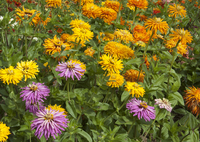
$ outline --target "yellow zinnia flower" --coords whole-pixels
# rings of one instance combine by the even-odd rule
[[[130,48],[127,46],[117,42],[115,42],[111,41],[113,42],[109,42],[105,45],[104,49],[104,53],[109,53],[107,54],[111,55],[116,58],[123,59],[128,59],[133,57],[134,55],[134,51]]]
[[[56,103],[54,106],[50,105],[47,105],[49,106],[45,108],[49,110],[52,109],[50,110],[55,110],[61,112],[63,112],[63,115],[67,115],[67,113],[64,108],[62,108],[60,104],[58,107]]]
[[[99,61],[99,63],[102,67],[103,70],[106,70],[110,73],[118,73],[119,75],[120,71],[121,69],[122,71],[123,67],[122,60],[119,60],[113,57],[112,57],[109,55],[103,54],[105,55],[103,55],[99,58],[103,61]]]
[[[23,75],[19,69],[14,69],[14,67],[12,66],[8,67],[10,68],[1,69],[0,72],[0,78],[3,82],[5,84],[6,82],[9,86],[10,83],[16,84],[20,82],[22,80],[23,76]]]
[[[19,69],[25,77],[25,81],[29,78],[35,78],[35,74],[36,76],[38,72],[39,72],[37,63],[31,60],[32,61],[25,61],[24,63],[22,60],[20,64],[18,61],[17,65],[17,69]]]
[[[144,42],[139,40],[140,41],[138,41],[135,43],[136,45],[141,47],[145,47],[146,45]]]
[[[181,4],[172,4],[174,5],[170,5],[168,9],[169,15],[171,17],[175,17],[175,18],[180,15],[182,17],[186,17],[186,12],[185,7],[180,5]]]
[[[82,14],[87,17],[90,18],[92,17],[94,19],[98,17],[100,17],[101,13],[101,8],[93,3],[89,3],[85,4],[82,8]]]
[[[124,41],[126,43],[132,42],[133,41],[133,37],[131,33],[127,30],[121,30],[117,29],[114,33],[115,39],[119,39],[120,41]]]
[[[105,4],[104,5],[105,7],[110,8],[116,11],[117,13],[119,11],[120,3],[118,1],[112,0],[106,0]],[[122,6],[121,7],[122,9]]]
[[[106,32],[100,32],[99,35],[100,33],[100,38],[104,41],[110,41],[114,40],[114,34]],[[101,41],[101,39],[100,41],[97,34],[98,43],[99,42],[100,44]]]
[[[87,23],[81,20],[77,19],[76,19],[74,20],[73,20],[70,22],[71,28],[81,28],[85,29],[90,30],[91,26]]]
[[[81,6],[89,3],[94,3],[94,0],[72,0],[76,3],[78,2],[79,4],[80,2],[81,1]]]
[[[133,98],[135,94],[135,97],[138,98],[141,96],[142,98],[145,93],[145,91],[143,87],[139,87],[142,86],[135,82],[127,82],[127,84],[125,86],[125,90],[129,92],[130,92],[130,95],[131,93]]]
[[[130,69],[131,70],[127,70],[124,75],[125,80],[131,82],[138,82],[136,81],[140,82],[143,82],[144,80],[144,72],[140,71],[142,72],[140,72],[136,70]]]
[[[183,98],[184,98],[185,101],[187,106],[192,112],[194,115],[195,113],[197,117],[200,113],[200,106],[199,108],[200,104],[200,88],[195,88],[194,86],[192,87],[188,87],[190,88],[185,91],[186,93]]]
[[[48,7],[56,7],[54,8],[59,7],[60,7],[62,2],[61,0],[45,0],[46,4],[47,2]]]
[[[87,48],[84,52],[86,56],[87,55],[93,57],[93,56],[95,52],[94,48],[93,50],[92,47],[89,47],[91,48]]]
[[[124,77],[123,76],[119,74],[114,73],[112,74],[107,75],[110,76],[110,77],[107,83],[107,86],[111,86],[112,88],[122,86],[124,82]]]
[[[146,9],[148,5],[148,1],[146,0],[128,0],[127,7],[129,7],[132,11],[133,9],[133,7],[137,7],[141,9]]]
[[[104,22],[110,25],[111,23],[112,25],[112,21],[116,20],[117,16],[117,12],[114,10],[110,8],[102,7],[101,8],[101,13],[100,18],[104,20]]]
[[[156,34],[157,32],[158,29],[162,34],[166,34],[169,28],[169,27],[166,21],[162,21],[162,19],[160,18],[153,17],[155,18],[150,18],[146,20],[144,26],[145,24],[145,27]]]
[[[191,43],[192,41],[192,37],[189,31],[187,30],[181,29],[177,29],[174,31],[173,29],[172,34],[169,34],[170,38],[175,41],[178,42],[180,39],[180,43],[181,42],[184,44]]]
[[[4,125],[3,122],[0,122],[0,142],[6,142],[8,138],[8,134],[9,136],[11,134],[9,130],[10,128],[11,127],[7,127],[5,123]]]

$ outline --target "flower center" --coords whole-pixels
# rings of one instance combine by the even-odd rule
[[[111,78],[112,79],[116,79],[116,75],[112,75]]]
[[[182,10],[182,7],[178,5],[177,8],[178,11]]]
[[[30,87],[30,90],[35,91],[39,88],[35,85],[33,83]]]
[[[141,108],[142,106],[145,110],[148,106],[145,102],[141,102],[140,104]]]
[[[155,18],[155,20],[158,24],[159,23],[161,22],[161,18]]]
[[[12,70],[7,70],[7,74],[10,75],[14,75],[14,71]]]
[[[67,68],[73,69],[74,68],[75,68],[73,63],[68,62],[70,63],[67,64]]]
[[[180,29],[180,34],[183,35],[185,35],[186,32],[182,29],[181,31]]]
[[[52,120],[53,118],[53,114],[47,113],[44,117],[45,120]]]

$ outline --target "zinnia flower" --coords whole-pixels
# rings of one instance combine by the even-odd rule
[[[148,5],[148,1],[146,0],[128,0],[127,7],[129,7],[132,11],[133,7],[137,7],[141,9],[146,9]]]
[[[183,98],[184,98],[185,101],[187,106],[192,112],[194,115],[195,113],[197,117],[200,113],[200,106],[199,108],[200,104],[200,88],[195,88],[194,86],[192,87],[188,87],[190,88],[185,91],[186,93]]]
[[[39,101],[44,102],[43,99],[46,99],[47,96],[49,96],[50,91],[46,85],[45,87],[44,83],[42,84],[43,83],[38,83],[32,82],[32,84],[30,84],[26,87],[20,88],[23,90],[20,92],[21,96],[20,94],[21,99],[23,96],[23,99],[21,100],[26,101],[24,100],[31,102],[33,104],[39,102]]]
[[[136,99],[137,97],[138,99],[141,95],[142,98],[145,93],[145,91],[143,87],[140,87],[142,86],[135,82],[129,82],[129,80],[125,86],[125,90],[129,92],[130,92],[130,95],[131,93],[133,98],[135,94]]]
[[[45,109],[45,107],[42,102],[38,101],[37,103],[33,103],[29,101],[26,101],[25,106],[26,104],[26,110],[30,110],[28,111],[34,114],[36,114],[37,111],[38,113],[38,107],[39,105],[39,110],[41,110]]]
[[[138,82],[136,81],[140,82],[143,82],[144,80],[144,72],[140,71],[142,72],[140,72],[136,70],[130,69],[131,70],[127,70],[124,75],[125,80],[127,81],[134,82]]]
[[[114,33],[115,39],[118,40],[119,39],[121,41],[125,41],[123,42],[128,43],[133,41],[133,37],[131,33],[127,30],[121,30],[117,29]]]
[[[78,2],[79,4],[80,2],[81,1],[81,6],[89,3],[94,3],[94,0],[72,0],[76,3]]]
[[[135,117],[137,114],[138,118],[139,119],[144,118],[146,122],[147,121],[150,121],[151,119],[155,119],[155,112],[154,107],[150,106],[148,106],[146,102],[139,100],[138,101],[135,97],[134,99],[132,99],[127,103],[126,107],[129,111],[130,109],[130,113],[134,113],[133,117],[134,115]]]
[[[102,7],[101,8],[101,13],[100,18],[104,20],[104,22],[110,25],[111,23],[112,25],[112,21],[116,20],[117,16],[117,12],[114,10],[110,8]]]
[[[74,77],[75,75],[77,79],[80,80],[83,75],[86,70],[86,68],[84,64],[77,60],[71,60],[67,62],[64,62],[63,64],[63,62],[58,65],[55,70],[62,73],[59,74],[60,77],[65,77],[66,79],[66,80],[71,77],[74,81]]]
[[[0,78],[3,82],[5,84],[6,82],[9,86],[10,83],[16,84],[20,82],[22,80],[23,76],[23,75],[19,69],[14,69],[14,67],[12,66],[8,67],[10,68],[1,69],[0,72]]]
[[[170,5],[168,9],[169,15],[171,17],[175,17],[175,18],[180,15],[182,18],[185,17],[186,17],[186,12],[185,7],[180,5],[181,4],[172,4],[174,5]]]
[[[157,32],[158,29],[162,34],[166,34],[169,28],[169,27],[166,21],[162,21],[162,20],[163,19],[159,18],[153,17],[155,18],[150,18],[146,20],[144,25],[145,25],[146,28],[150,30],[156,34]]]
[[[112,0],[106,0],[105,5],[104,6],[108,8],[110,8],[116,11],[117,13],[119,11],[120,3],[118,1]],[[121,7],[122,9],[122,6]]]
[[[92,17],[94,19],[98,17],[100,17],[101,13],[101,8],[93,3],[89,3],[85,4],[82,8],[82,14],[87,17],[90,18]]]
[[[99,35],[100,33],[100,38],[104,41],[110,41],[114,40],[114,34],[106,32],[100,32]],[[99,44],[101,41],[102,40],[98,40]],[[98,39],[99,39],[98,35],[97,38]]]
[[[67,123],[69,123],[68,118],[67,120],[66,115],[63,115],[63,112],[56,111],[54,110],[44,108],[46,109],[42,110],[41,110],[35,114],[38,118],[32,121],[31,128],[33,129],[31,130],[36,129],[35,134],[39,139],[44,135],[44,136],[46,139],[47,140],[51,135],[55,140],[55,136],[58,136],[58,134],[61,134],[61,129],[62,131],[66,130],[64,128],[68,127]]]
[[[63,115],[67,115],[67,113],[64,108],[62,108],[60,104],[58,107],[56,103],[55,105],[51,106],[53,105],[47,105],[49,106],[45,109],[51,110],[49,109],[61,112],[63,112]]]
[[[71,26],[69,27],[74,28],[81,28],[85,29],[90,30],[91,26],[87,23],[82,20],[76,19],[74,21],[73,19],[70,23]]]
[[[163,100],[159,99],[155,99],[155,103],[156,101],[155,105],[159,105],[160,108],[165,108],[167,111],[171,112],[172,110],[171,104],[168,99],[163,98]]]
[[[18,61],[17,65],[17,69],[19,69],[25,77],[25,81],[29,78],[35,78],[35,74],[36,76],[38,72],[39,72],[37,63],[36,62],[31,60],[32,61],[25,61],[24,63],[22,60],[20,64]]]
[[[108,83],[107,81],[107,86],[111,86],[112,88],[122,86],[124,82],[124,77],[122,75],[113,73],[114,74],[110,74],[107,76],[110,76]]]
[[[84,52],[86,56],[87,55],[91,57],[93,57],[93,56],[95,52],[94,48],[93,50],[92,47],[89,47],[91,48],[87,48]]]
[[[48,7],[55,7],[53,8],[60,7],[61,6],[61,2],[63,1],[60,0],[45,0],[46,4],[47,2]]]
[[[8,138],[8,134],[9,136],[11,134],[9,130],[10,128],[11,127],[7,127],[5,123],[4,125],[3,122],[0,122],[0,141],[2,142],[6,142]]]
[[[120,71],[121,69],[122,71],[123,67],[122,60],[119,60],[113,57],[112,57],[109,55],[103,54],[105,55],[103,55],[99,58],[103,61],[99,61],[99,63],[104,71],[105,70],[106,70],[111,73],[118,73],[119,75]]]

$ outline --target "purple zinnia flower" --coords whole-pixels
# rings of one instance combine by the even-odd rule
[[[163,98],[163,100],[159,99],[155,99],[156,104],[155,102],[155,104],[159,105],[160,108],[164,108],[168,111],[171,112],[172,110],[171,104],[168,99]]]
[[[62,131],[66,130],[64,128],[68,127],[67,123],[69,123],[68,119],[65,116],[67,115],[63,115],[63,112],[61,112],[54,110],[45,108],[44,110],[41,110],[36,113],[36,117],[37,116],[39,117],[34,120],[33,120],[31,125],[32,129],[32,130],[36,128],[35,135],[40,139],[42,136],[43,135],[45,136],[46,140],[51,136],[55,139],[55,136],[57,136],[57,134],[61,134],[61,129]]]
[[[151,119],[155,119],[155,112],[154,107],[150,106],[148,106],[146,102],[139,100],[138,101],[136,98],[132,99],[129,101],[130,102],[126,104],[126,108],[131,111],[129,112],[132,113],[133,111],[134,115],[132,116],[136,116],[137,114],[139,120],[140,119],[143,117],[145,120],[146,121],[150,121]]]
[[[26,101],[26,110],[30,110],[28,111],[34,114],[36,114],[37,111],[38,113],[38,104],[39,106],[39,110],[41,110],[45,109],[45,105],[44,107],[42,102],[33,103],[29,101]]]
[[[84,67],[86,66],[84,65],[79,61],[73,60],[69,60],[71,61],[65,62],[59,63],[59,64],[56,68],[55,70],[62,73],[59,74],[60,77],[65,77],[66,79],[66,80],[71,77],[74,81],[74,74],[78,80],[80,80],[82,75],[83,75],[85,71]]]
[[[47,86],[43,85],[45,83],[41,84],[43,83],[37,83],[33,82],[33,84],[29,84],[27,87],[21,88],[24,90],[20,92],[21,95],[19,96],[24,98],[21,100],[25,101],[24,100],[34,103],[38,103],[36,102],[42,101],[43,103],[43,99],[46,99],[46,96],[49,96],[50,91]]]

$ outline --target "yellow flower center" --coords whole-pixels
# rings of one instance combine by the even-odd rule
[[[161,22],[161,18],[155,18],[156,23],[160,23]]]
[[[67,69],[68,68],[72,69],[75,68],[73,63],[68,63],[67,65]]]
[[[145,102],[141,102],[140,105],[142,107],[146,109],[148,106]]]
[[[30,86],[30,89],[33,91],[35,91],[39,88],[37,86],[33,84],[33,85]]]
[[[177,11],[183,10],[182,9],[182,7],[178,5],[177,7]]]
[[[116,75],[112,75],[111,78],[112,79],[116,79]]]
[[[182,29],[181,31],[180,29],[180,35],[184,36],[186,32]]]
[[[12,70],[7,70],[7,74],[10,75],[14,75],[14,71]]]
[[[44,117],[45,120],[52,120],[53,118],[53,114],[47,113]]]
[[[140,86],[138,84],[134,84],[133,87],[138,88]]]

